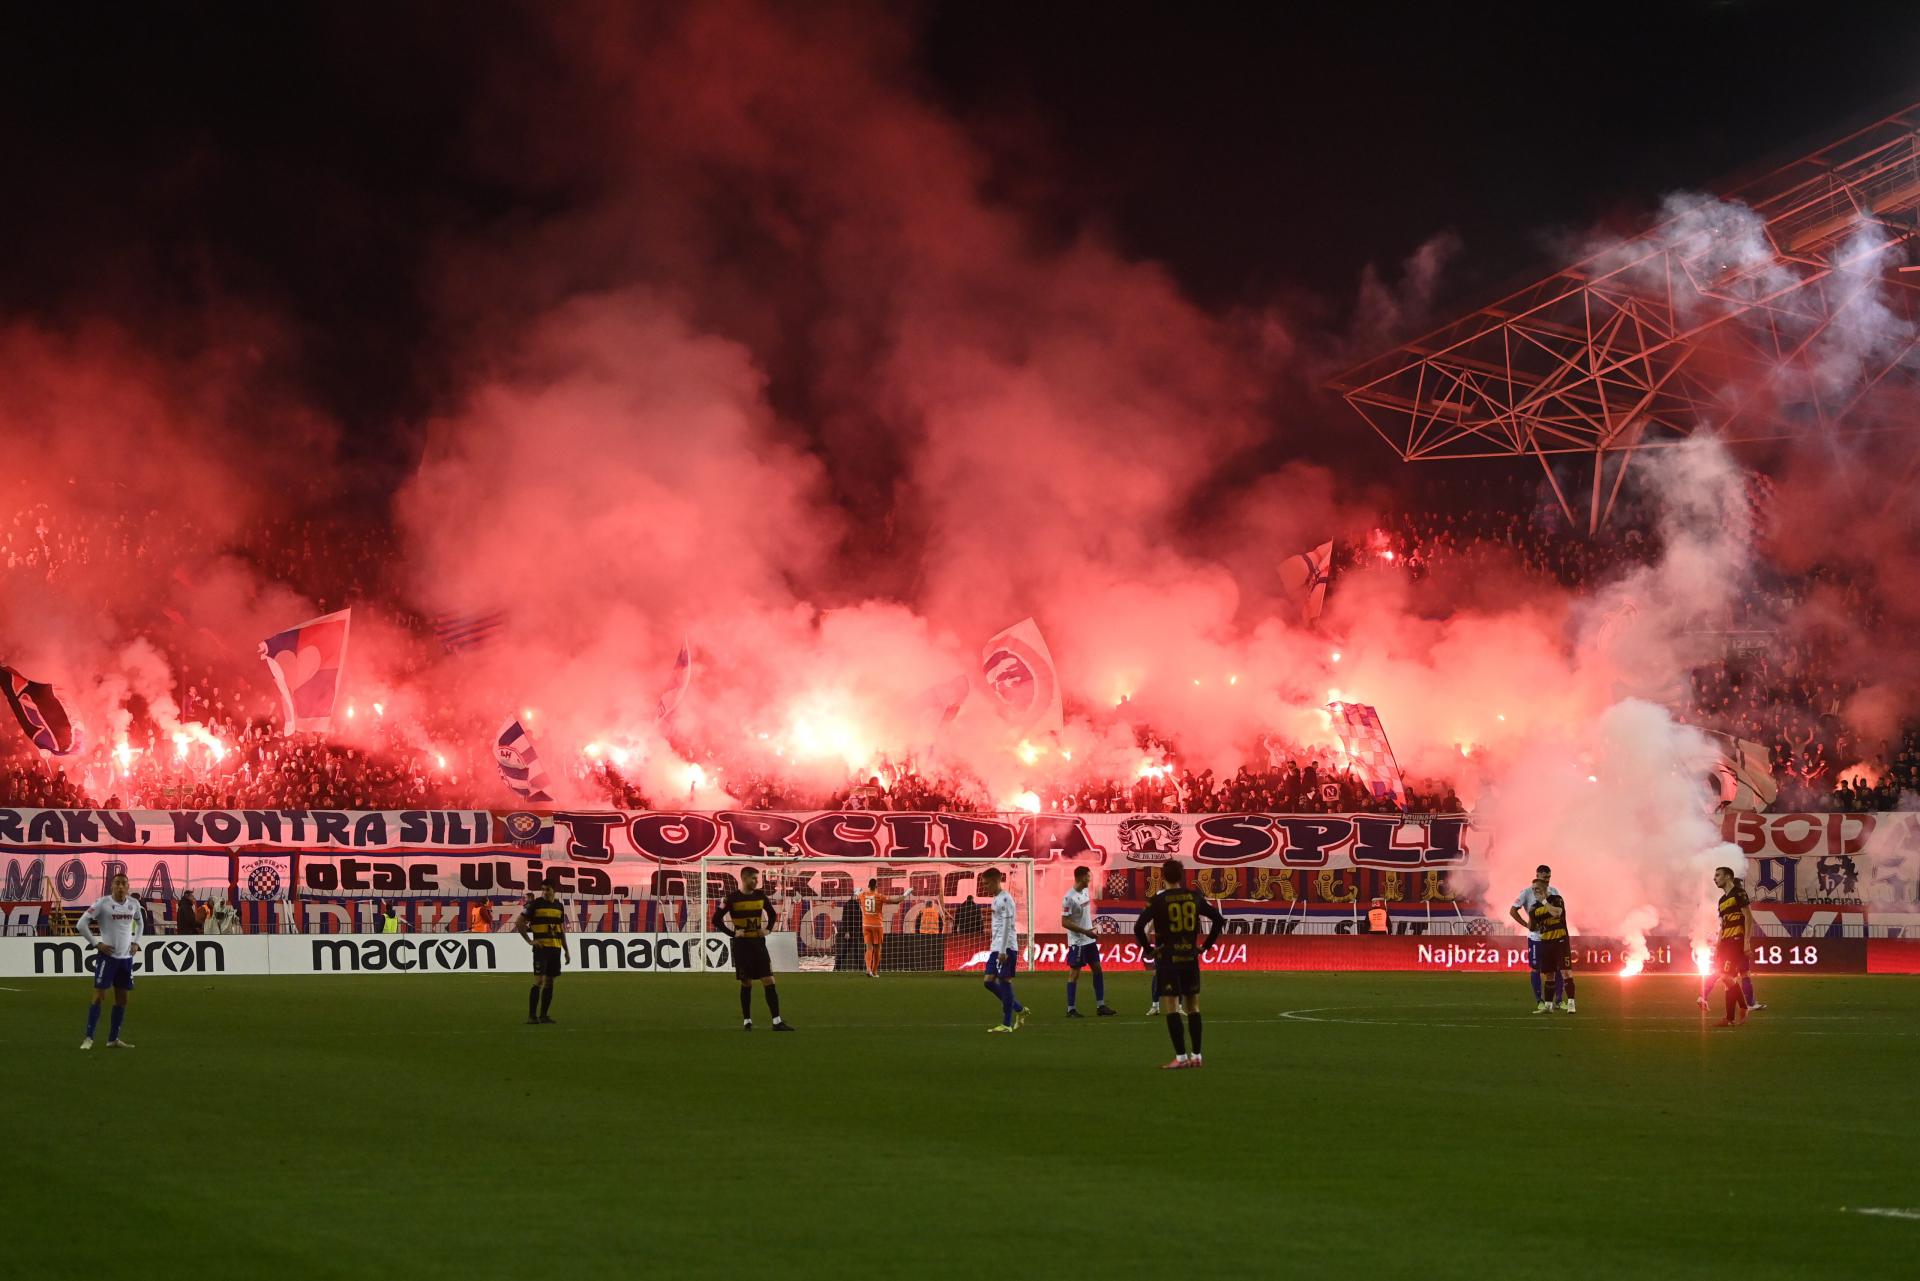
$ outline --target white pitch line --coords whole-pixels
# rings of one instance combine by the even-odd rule
[[[1901,1208],[1875,1207],[1841,1207],[1842,1212],[1855,1214],[1906,1220],[1920,1220],[1920,1210]]]
[[[1626,1023],[1634,1033],[1668,1033],[1697,1034],[1717,1027],[1717,1021],[1707,1022],[1691,1014],[1653,1015],[1620,1015],[1593,1011],[1588,1015],[1496,1013],[1482,1005],[1438,1003],[1425,1007],[1382,1006],[1311,1007],[1280,1012],[1279,1020],[1333,1026],[1383,1026],[1483,1031],[1521,1027],[1615,1027]],[[1803,1036],[1915,1037],[1919,1032],[1876,1029],[1819,1031],[1783,1026],[1779,1030],[1785,1034]],[[1867,1016],[1817,1015],[1769,1015],[1753,1019],[1755,1027],[1821,1021],[1861,1021]],[[1465,1012],[1432,1019],[1371,1016],[1449,1009]]]

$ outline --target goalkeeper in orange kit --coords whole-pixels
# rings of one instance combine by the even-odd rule
[[[869,879],[866,890],[857,896],[862,918],[865,969],[870,977],[877,977],[885,932],[884,911],[897,899],[879,890],[877,879]]]

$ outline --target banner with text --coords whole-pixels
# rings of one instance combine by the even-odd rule
[[[138,978],[227,975],[529,973],[532,965],[531,946],[516,935],[423,935],[387,934],[310,936],[289,934],[157,939],[146,941],[134,961]],[[571,969],[578,972],[731,973],[730,939],[722,935],[681,934],[589,935],[570,936]],[[74,938],[0,939],[0,978],[75,977],[90,975],[98,963],[98,953]],[[778,932],[768,937],[769,952],[776,972],[791,972],[799,969],[796,936]]]
[[[1920,907],[1920,811],[1868,813],[1792,814],[1726,813],[1722,818],[1722,836],[1746,855],[1748,888],[1755,902],[1913,910]]]
[[[1003,858],[1148,863],[1177,854],[1201,866],[1370,867],[1401,869],[1460,866],[1468,857],[1468,820],[1462,816],[1210,814],[1016,814],[1000,815],[851,811],[788,813],[753,811],[675,812],[557,811],[109,810],[0,809],[0,849],[161,848],[178,850],[259,848],[307,852],[435,852],[482,848],[510,849],[544,861],[604,864],[630,859],[681,865],[707,856],[760,857],[776,851],[804,857],[995,860]]]
[[[1035,859],[1045,888],[1074,863],[1142,877],[1167,856],[1180,856],[1208,880],[1211,892],[1231,897],[1242,880],[1268,882],[1275,894],[1346,902],[1362,894],[1398,899],[1419,881],[1424,899],[1449,898],[1443,881],[1468,861],[1470,828],[1462,816],[1208,814],[1204,815],[990,815],[848,811],[793,813],[762,812],[191,810],[0,810],[0,900],[39,900],[50,880],[56,900],[74,906],[99,896],[113,873],[125,871],[147,905],[159,908],[186,889],[216,893],[240,903],[281,901],[293,893],[334,896],[522,895],[545,878],[556,878],[563,895],[660,898],[686,895],[694,866],[705,857],[996,861]]]

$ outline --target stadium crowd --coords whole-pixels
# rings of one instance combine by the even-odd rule
[[[359,746],[280,731],[279,699],[264,676],[223,675],[191,641],[197,625],[186,613],[164,608],[149,639],[168,656],[178,717],[131,695],[125,733],[59,762],[43,758],[9,728],[0,747],[0,803],[24,807],[485,808],[512,803],[493,770],[491,739],[498,725],[462,724],[446,711],[355,735]],[[1823,592],[1852,616],[1869,617],[1874,603],[1840,575],[1820,570],[1796,579],[1771,578],[1740,593],[1731,608],[1698,620],[1699,655],[1686,688],[1671,690],[1670,705],[1692,723],[1765,745],[1780,791],[1774,810],[1893,808],[1902,792],[1920,790],[1920,727],[1882,743],[1859,741],[1840,714],[1855,688],[1843,675],[1836,635],[1784,632],[1776,623],[1811,592]],[[1470,583],[1495,564],[1572,589],[1599,583],[1657,555],[1655,534],[1628,521],[1594,539],[1572,529],[1552,503],[1517,509],[1503,486],[1472,479],[1438,487],[1439,502],[1386,514],[1376,527],[1336,544],[1333,596],[1353,574],[1401,574],[1413,585]],[[1026,807],[1065,812],[1344,812],[1395,809],[1393,799],[1373,796],[1336,752],[1262,740],[1232,775],[1187,767],[1173,746],[1142,730],[1138,739],[1148,764],[1132,777],[1085,779],[1028,794]],[[429,621],[391,605],[392,536],[379,522],[336,518],[252,524],[231,535],[229,552],[327,611],[352,603],[419,637],[423,663],[433,661]],[[55,581],[86,577],[107,562],[193,586],[179,551],[197,535],[118,514],[85,520],[22,500],[0,529],[0,559],[9,573]],[[704,757],[705,800],[758,809],[855,808],[963,812],[1005,808],[975,780],[914,762],[879,762],[835,791],[804,787],[757,761]],[[654,797],[608,760],[582,758],[548,765],[568,780],[567,800],[626,809],[692,804],[696,794]],[[1416,813],[1460,810],[1452,779],[1409,780],[1405,804]]]
[[[1884,741],[1866,740],[1851,729],[1843,713],[1859,687],[1845,660],[1841,628],[1791,628],[1782,624],[1817,594],[1827,614],[1870,630],[1881,620],[1878,604],[1860,584],[1824,565],[1797,576],[1784,576],[1756,559],[1753,579],[1689,623],[1693,665],[1684,686],[1652,692],[1684,721],[1765,747],[1779,792],[1770,809],[1780,813],[1894,809],[1902,792],[1920,790],[1920,725],[1908,725]],[[1628,518],[1592,537],[1571,527],[1557,506],[1549,501],[1525,511],[1510,508],[1511,491],[1483,477],[1441,483],[1445,501],[1391,514],[1365,536],[1337,548],[1336,573],[1399,573],[1417,582],[1438,576],[1466,582],[1497,563],[1520,564],[1529,573],[1575,590],[1601,583],[1655,560],[1660,550],[1654,530]],[[1750,513],[1756,530],[1765,531],[1765,487],[1759,487]]]

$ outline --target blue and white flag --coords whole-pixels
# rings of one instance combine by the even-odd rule
[[[331,719],[345,662],[351,610],[343,610],[308,621],[268,638],[260,645],[260,656],[266,660],[285,705],[287,718],[284,733],[291,734],[297,731],[327,732],[331,727]]]
[[[677,707],[689,686],[691,674],[691,661],[690,642],[684,640],[675,663],[671,686],[659,697],[656,718],[658,722],[669,718]]]
[[[541,764],[531,736],[518,719],[509,721],[499,735],[496,744],[496,760],[505,785],[524,801],[536,803],[551,803],[553,799],[549,792],[551,781]]]
[[[432,623],[437,639],[449,654],[482,647],[490,642],[508,621],[508,610],[496,610],[488,613],[466,614],[444,614],[435,616]]]
[[[22,730],[39,749],[57,756],[71,755],[80,745],[80,735],[50,684],[32,681],[10,667],[0,666],[0,676],[6,698]]]

